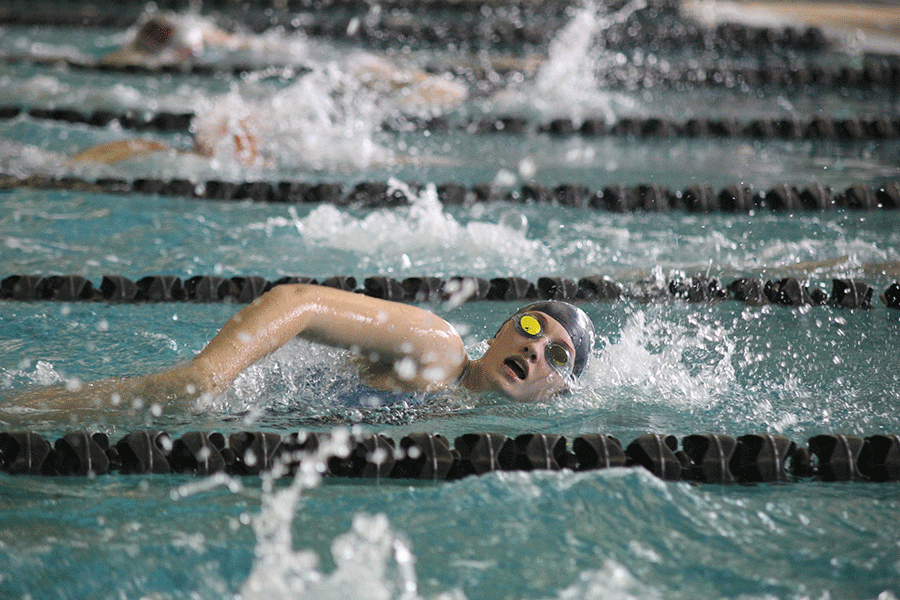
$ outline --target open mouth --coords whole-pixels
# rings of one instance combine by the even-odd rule
[[[525,362],[521,358],[515,357],[510,357],[503,362],[518,379],[523,380],[527,377],[528,372],[528,368]]]

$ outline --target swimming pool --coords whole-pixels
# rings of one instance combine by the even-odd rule
[[[451,439],[469,432],[611,434],[626,443],[645,433],[779,434],[803,444],[818,433],[891,434],[899,432],[900,366],[895,352],[900,316],[877,297],[899,277],[900,233],[893,210],[777,211],[765,206],[742,212],[617,212],[512,199],[442,205],[434,190],[409,191],[410,204],[390,207],[236,201],[18,185],[0,192],[3,274],[81,274],[97,284],[106,273],[137,279],[150,274],[283,277],[390,276],[580,278],[604,274],[633,292],[621,301],[584,303],[601,340],[583,388],[552,403],[516,404],[494,397],[447,396],[423,406],[351,407],[336,401],[348,384],[343,354],[296,341],[249,371],[207,411],[159,413],[150,405],[131,411],[73,414],[1,407],[2,431],[30,428],[52,440],[74,429],[105,432],[114,441],[131,430],[164,429],[175,437],[188,431],[326,431],[349,426],[398,438],[412,432],[437,432]],[[900,593],[899,484],[819,482],[707,485],[662,481],[639,468],[595,471],[498,472],[447,483],[388,480],[113,474],[86,478],[0,475],[0,596],[38,598],[370,597],[375,598],[896,598]],[[313,112],[338,90],[279,78],[232,84],[227,78],[93,72],[18,63],[4,67],[1,105],[80,106],[121,112],[153,101],[153,110],[204,112],[215,94],[228,93],[230,103],[260,103],[285,122],[285,150],[254,167],[178,154],[143,158],[113,167],[68,164],[65,154],[134,132],[20,116],[0,121],[0,135],[11,144],[0,160],[6,173],[54,177],[333,182],[402,181],[521,190],[524,184],[580,184],[597,191],[612,185],[660,184],[678,192],[692,185],[805,186],[879,186],[898,179],[896,140],[784,139],[601,136],[384,130],[377,126],[395,107],[363,93],[329,104],[327,117]],[[0,302],[0,379],[4,395],[36,385],[144,373],[192,357],[238,307],[232,303],[5,302]],[[677,88],[543,88],[528,77],[444,113],[466,123],[483,115],[526,115],[530,124],[598,116],[741,117],[897,115],[897,99],[882,89]],[[715,276],[725,284],[744,276],[776,280],[792,276],[830,294],[833,277],[862,279],[876,291],[870,311],[814,306],[639,299],[642,293],[697,274]],[[56,52],[69,48],[93,57],[114,44],[121,30],[4,25],[3,44],[34,37]],[[474,354],[517,304],[504,301],[428,305],[459,328]],[[720,50],[672,46],[654,54],[667,60],[727,60]],[[314,121],[320,123],[310,156],[295,155],[289,138]],[[313,94],[296,102],[297,121],[267,98],[300,90]],[[569,32],[594,28],[606,13],[572,11]],[[352,43],[329,38],[319,50],[337,61]],[[191,135],[150,131],[146,135],[186,149]],[[823,61],[823,51],[783,51],[791,61]],[[410,55],[416,61],[449,59],[423,45]],[[390,163],[398,154],[450,159]],[[281,41],[297,49],[307,38],[285,34]],[[358,161],[359,146],[372,147],[371,161]],[[830,49],[846,65],[860,57]],[[616,61],[616,49],[588,56]]]

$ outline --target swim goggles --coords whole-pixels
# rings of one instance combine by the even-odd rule
[[[571,378],[574,362],[571,351],[563,345],[551,342],[545,346],[545,357],[550,367],[564,378]],[[537,339],[545,335],[542,323],[535,316],[524,314],[513,318],[516,331],[521,335],[529,339]]]

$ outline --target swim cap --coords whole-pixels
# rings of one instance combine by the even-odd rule
[[[544,313],[560,323],[566,330],[574,344],[575,354],[572,374],[577,380],[582,374],[592,353],[595,335],[593,323],[583,310],[567,302],[550,300],[534,303],[519,309],[515,314],[535,311]]]
[[[136,35],[134,42],[135,47],[142,52],[154,54],[158,54],[171,45],[177,30],[176,26],[168,20],[161,16],[155,15],[142,24]]]

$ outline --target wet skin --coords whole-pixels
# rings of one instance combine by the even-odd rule
[[[556,320],[541,312],[528,312],[541,323],[544,334],[536,338],[529,338],[519,333],[511,320],[507,321],[489,342],[489,348],[481,358],[471,364],[470,372],[463,384],[472,389],[501,393],[515,400],[530,401],[546,399],[566,389],[568,383],[548,362],[546,356],[546,345],[554,343],[562,345],[568,349],[571,357],[575,355],[574,345],[566,329]]]
[[[219,395],[248,367],[296,337],[350,350],[365,359],[360,374],[365,382],[381,389],[425,392],[459,385],[475,392],[497,392],[517,401],[536,401],[550,398],[568,388],[568,380],[548,363],[547,345],[556,344],[566,349],[570,361],[575,354],[574,343],[561,323],[540,311],[525,312],[540,323],[538,335],[521,333],[515,324],[521,315],[507,321],[489,342],[487,352],[477,360],[468,360],[462,338],[447,321],[424,309],[321,286],[296,284],[277,286],[235,314],[202,351],[189,362],[158,373],[86,383],[75,389],[48,387],[17,394],[12,404],[64,411],[71,421],[81,412],[87,414],[121,406],[127,409],[137,400],[148,401],[162,408],[193,406],[192,402]]]

